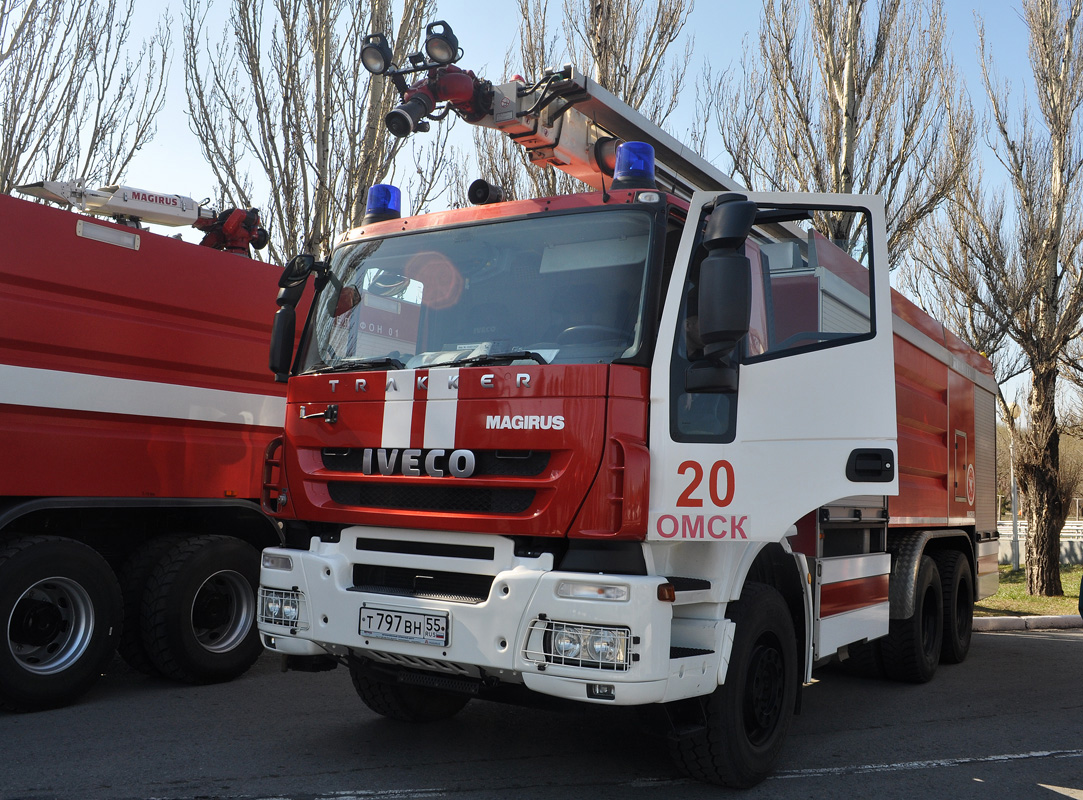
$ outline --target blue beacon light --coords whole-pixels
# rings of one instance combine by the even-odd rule
[[[655,176],[655,157],[654,148],[649,144],[635,141],[621,143],[616,149],[616,159],[611,190],[632,189],[656,189]]]
[[[398,219],[401,215],[401,191],[396,187],[389,184],[375,184],[369,188],[367,196],[366,211],[361,224],[366,224],[393,219]]]

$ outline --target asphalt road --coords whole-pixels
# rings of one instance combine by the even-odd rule
[[[95,800],[222,798],[348,800],[355,798],[577,798],[635,800],[717,797],[732,794],[750,798],[1083,798],[1083,630],[976,633],[970,657],[963,665],[941,668],[933,682],[922,687],[853,678],[831,668],[817,672],[818,683],[805,691],[802,714],[796,720],[774,776],[753,790],[737,794],[678,778],[670,766],[663,741],[648,732],[632,709],[579,707],[561,711],[526,709],[474,702],[451,721],[420,727],[387,721],[369,712],[356,697],[344,668],[321,674],[279,673],[276,659],[266,654],[244,678],[219,686],[183,687],[133,673],[118,658],[96,688],[77,706],[29,715],[0,714],[0,798]]]

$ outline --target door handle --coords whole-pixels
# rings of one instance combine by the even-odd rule
[[[846,478],[853,482],[889,482],[893,480],[895,475],[895,453],[889,449],[861,448],[851,451],[846,467]]]

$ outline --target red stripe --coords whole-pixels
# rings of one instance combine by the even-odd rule
[[[886,574],[822,585],[820,592],[820,619],[887,601],[889,596],[889,576]]]
[[[410,447],[415,448],[422,448],[424,440],[425,416],[427,405],[427,385],[429,370],[425,369],[419,369],[415,373],[413,378],[415,382],[414,389],[410,436]]]

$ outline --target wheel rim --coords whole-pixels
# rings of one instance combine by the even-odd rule
[[[746,734],[753,745],[761,745],[771,737],[782,714],[785,689],[785,670],[784,659],[778,644],[772,641],[760,640],[754,649],[750,661],[744,701],[744,718]]]
[[[8,619],[8,644],[10,651],[21,667],[30,672],[41,675],[52,675],[66,670],[79,660],[87,649],[93,637],[95,614],[93,601],[85,588],[69,578],[53,577],[39,581],[31,586],[18,598]]]
[[[211,575],[200,587],[194,600],[192,611],[192,626],[196,639],[205,650],[215,653],[223,653],[236,648],[246,637],[254,624],[255,612],[255,598],[250,585],[243,575],[234,571],[224,570]]]

